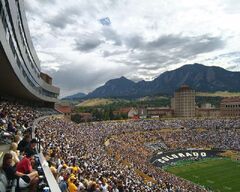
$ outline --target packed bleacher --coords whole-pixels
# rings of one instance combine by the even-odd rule
[[[203,148],[210,148],[229,149],[240,150],[240,133],[239,135],[240,121],[237,119],[205,119],[199,120],[195,119],[187,120],[168,120],[164,121],[152,120],[108,122],[101,122],[85,123],[77,125],[72,122],[63,119],[49,118],[40,122],[36,133],[42,140],[42,147],[51,169],[57,180],[62,191],[103,191],[107,192],[126,191],[163,191],[167,192],[194,191],[207,191],[207,190],[188,181],[184,180],[151,165],[148,160],[155,151],[143,144],[158,141],[163,142],[167,149],[185,149],[190,147]]]
[[[48,165],[62,192],[74,192],[78,191],[95,192],[101,191],[108,192],[149,191],[179,192],[192,191],[208,191],[204,187],[196,185],[190,182],[173,175],[155,167],[149,162],[149,158],[158,150],[168,150],[192,148],[215,148],[224,150],[228,149],[240,151],[240,136],[239,132],[240,124],[240,119],[217,119],[159,120],[119,121],[99,122],[76,124],[63,118],[55,117],[46,118],[40,121],[35,132],[36,139],[32,137],[32,124],[35,119],[41,116],[54,114],[53,110],[25,106],[17,103],[2,101],[0,104],[0,138],[1,144],[7,144],[8,150],[1,154],[2,161],[0,177],[0,191],[42,191],[46,189],[47,183],[43,175],[36,150],[37,144],[41,144],[42,150]],[[149,147],[152,143],[155,147]]]
[[[15,191],[19,192],[22,191],[42,191],[47,185],[46,181],[44,181],[44,176],[41,171],[41,167],[38,161],[38,158],[36,148],[38,141],[34,138],[32,138],[32,124],[35,119],[41,116],[52,114],[56,114],[55,110],[46,108],[39,110],[39,108],[27,106],[14,102],[5,101],[1,100],[0,103],[0,154],[1,166],[0,173],[0,192],[10,191],[14,192]]]

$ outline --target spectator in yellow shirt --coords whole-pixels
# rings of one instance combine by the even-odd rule
[[[77,192],[78,190],[78,189],[74,182],[76,181],[76,177],[72,175],[73,176],[70,176],[68,183],[68,188],[69,192]]]

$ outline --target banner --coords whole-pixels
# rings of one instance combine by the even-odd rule
[[[188,150],[170,151],[164,152],[160,152],[156,154],[150,159],[150,163],[158,167],[162,167],[178,161],[183,160],[194,160],[206,158],[220,156],[218,155],[224,151],[216,150],[206,150],[194,149],[190,149]]]

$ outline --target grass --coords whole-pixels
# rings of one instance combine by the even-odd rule
[[[198,161],[186,161],[176,165],[177,166],[170,166],[166,168],[166,171],[170,172],[185,179],[189,180],[195,183],[206,187],[214,191],[221,192],[240,192],[240,162],[225,158],[214,158],[212,159],[206,159]]]
[[[82,102],[77,105],[79,107],[90,107],[104,105],[110,104],[114,102],[114,99],[88,99],[90,100],[86,100]]]
[[[198,92],[197,91],[196,96],[213,97],[235,97],[240,96],[240,92],[234,92],[222,91],[219,91],[211,93],[209,92]]]

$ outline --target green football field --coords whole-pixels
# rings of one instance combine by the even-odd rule
[[[228,159],[215,158],[213,159],[208,159],[197,161],[193,161],[189,162],[189,161],[180,163],[175,166],[166,167],[166,171],[170,172],[176,175],[208,188],[214,191],[221,192],[240,192],[240,162],[235,161]]]

